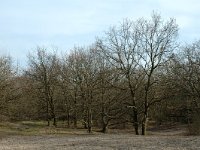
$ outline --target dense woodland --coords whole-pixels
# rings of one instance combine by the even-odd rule
[[[108,29],[102,37],[98,37],[92,45],[83,47],[75,47],[64,55],[60,56],[57,52],[50,52],[46,47],[37,47],[35,53],[28,54],[28,64],[26,68],[22,70],[21,66],[16,66],[11,57],[5,56],[0,56],[0,121],[7,121],[32,120],[45,120],[49,126],[57,126],[58,121],[64,121],[66,124],[66,128],[85,128],[90,133],[94,127],[100,129],[105,133],[110,128],[118,128],[122,129],[131,128],[138,134],[145,135],[149,124],[153,122],[158,126],[168,122],[177,122],[187,124],[192,134],[200,134],[200,40],[190,44],[182,44],[178,42],[178,26],[175,19],[163,20],[159,14],[153,14],[150,20],[142,18],[135,21],[129,20],[125,20],[119,24]]]

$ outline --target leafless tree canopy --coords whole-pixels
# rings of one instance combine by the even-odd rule
[[[175,121],[188,124],[192,133],[199,133],[200,89],[200,42],[197,41],[192,44],[184,45],[179,45],[177,41],[178,31],[178,26],[175,19],[163,20],[160,15],[153,13],[151,19],[147,19],[141,18],[135,21],[125,19],[119,25],[109,28],[102,37],[98,37],[94,43],[87,47],[74,47],[70,53],[60,56],[55,52],[48,52],[48,48],[38,47],[35,54],[33,53],[28,56],[28,67],[22,72],[18,73],[13,64],[11,57],[0,56],[0,117],[9,120],[45,120],[49,126],[53,125],[56,126],[63,120],[67,128],[86,128],[88,132],[92,132],[93,127],[100,129],[103,133],[107,132],[109,128],[133,128],[136,135],[140,134],[145,135],[148,128],[149,124],[160,125],[167,122],[173,122]]]

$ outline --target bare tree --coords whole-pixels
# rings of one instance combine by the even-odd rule
[[[121,79],[125,78],[127,82],[127,86],[130,92],[132,98],[132,102],[131,106],[133,110],[133,114],[135,130],[136,134],[139,134],[138,129],[138,108],[137,104],[136,95],[141,84],[144,84],[144,105],[143,109],[142,130],[142,134],[144,135],[146,131],[146,123],[148,116],[148,110],[151,104],[155,103],[149,98],[150,92],[155,82],[153,79],[153,75],[157,68],[164,63],[167,59],[167,55],[173,50],[178,29],[174,19],[170,19],[168,22],[164,23],[160,16],[154,13],[151,20],[140,19],[135,22],[125,20],[119,28],[112,27],[106,34],[105,39],[97,41],[99,47],[103,52],[112,65],[119,70],[121,75]]]
[[[50,125],[49,119],[53,119],[53,125],[56,126],[56,121],[55,102],[55,95],[54,97],[57,82],[58,76],[58,70],[59,65],[57,57],[55,54],[47,54],[46,50],[47,49],[38,47],[37,51],[37,55],[30,55],[29,58],[29,70],[26,71],[27,75],[29,75],[33,81],[34,82],[36,82],[36,87],[42,94],[42,100],[43,98],[46,104],[46,118],[48,122],[48,125]]]
[[[11,114],[10,104],[17,100],[18,100],[19,96],[20,96],[18,90],[19,89],[17,83],[15,82],[16,76],[16,72],[14,68],[13,67],[12,61],[11,57],[7,56],[1,56],[0,59],[0,115],[1,115],[14,118],[8,114]]]
[[[199,58],[200,50],[200,41],[197,41],[192,44],[182,47],[182,51],[177,54],[179,55],[174,56],[173,61],[173,67],[171,70],[173,82],[173,84],[179,92],[181,95],[178,97],[182,97],[181,102],[181,103],[185,108],[186,106],[187,114],[187,120],[190,132],[193,134],[199,134],[199,125],[200,120],[199,116],[200,108],[200,93],[199,95],[200,89],[200,75],[199,77],[200,71],[199,73],[200,65],[200,56]]]
[[[118,72],[121,80],[125,79],[127,87],[124,89],[128,89],[132,98],[132,101],[128,103],[128,107],[132,108],[133,112],[132,116],[136,134],[139,134],[138,127],[139,126],[138,119],[138,112],[137,107],[136,92],[139,86],[140,82],[140,78],[142,78],[142,75],[136,74],[136,70],[138,70],[138,62],[140,59],[137,54],[138,47],[138,43],[140,38],[140,35],[136,28],[135,23],[128,20],[125,20],[118,29],[114,27],[112,28],[106,33],[106,38],[102,40],[98,39],[97,44],[99,48],[103,53],[106,58]]]
[[[76,129],[77,125],[77,118],[75,114],[75,117],[72,117],[72,111],[74,111],[76,115],[76,109],[75,110],[72,108],[77,107],[73,105],[73,102],[76,101],[76,95],[74,98],[73,96],[77,94],[71,94],[73,93],[72,90],[75,89],[71,87],[75,86],[73,80],[71,79],[75,77],[75,75],[71,76],[72,74],[72,70],[73,66],[71,69],[70,61],[68,60],[68,56],[64,56],[64,59],[63,57],[60,69],[60,80],[59,84],[62,97],[63,95],[63,100],[62,104],[64,109],[65,109],[62,114],[59,118],[61,117],[63,120],[67,119],[67,123],[68,127],[70,127],[70,123],[72,118],[74,119],[74,126]],[[78,91],[74,91],[75,93]]]
[[[178,29],[177,25],[174,19],[170,19],[169,21],[165,23],[158,14],[153,14],[151,20],[144,20],[142,19],[138,21],[138,32],[139,32],[141,36],[139,40],[140,50],[139,55],[142,59],[140,61],[140,66],[143,70],[146,77],[145,77],[144,98],[144,108],[142,126],[142,134],[145,135],[146,133],[146,126],[148,115],[148,111],[149,107],[157,101],[156,98],[150,98],[150,94],[153,87],[156,82],[157,82],[155,78],[154,79],[154,74],[159,67],[165,62],[167,61],[168,57],[176,47],[176,40],[175,40],[177,35]]]

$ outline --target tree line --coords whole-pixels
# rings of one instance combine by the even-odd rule
[[[200,118],[198,114],[200,113],[200,41],[197,41],[192,44],[184,45],[179,44],[177,39],[178,33],[178,26],[174,18],[164,21],[159,14],[153,14],[150,20],[142,18],[135,21],[129,20],[125,20],[118,25],[110,28],[105,32],[104,36],[97,38],[95,42],[87,47],[74,47],[70,52],[60,57],[56,52],[49,52],[47,48],[43,47],[37,47],[36,53],[33,53],[28,56],[28,63],[27,67],[20,75],[17,70],[13,65],[11,57],[4,56],[0,57],[0,112],[1,120],[46,120],[48,126],[51,125],[57,126],[57,120],[65,120],[67,127],[77,128],[81,126],[91,132],[94,127],[100,128],[103,133],[107,132],[108,128],[123,128],[132,127],[137,135],[141,134],[145,135],[149,123],[154,122],[159,125],[165,122],[176,121],[187,123],[192,133],[199,133]]]

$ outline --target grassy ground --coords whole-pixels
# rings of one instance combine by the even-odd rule
[[[110,130],[109,134],[105,134],[98,132],[94,131],[91,135],[84,129],[74,129],[47,127],[45,122],[39,122],[23,121],[25,122],[10,123],[8,122],[0,123],[0,150],[21,150],[25,149],[34,150],[46,150],[60,149],[58,150],[67,149],[89,149],[93,150],[98,149],[107,149],[109,150],[116,149],[139,150],[153,149],[176,150],[184,150],[188,149],[195,150],[200,149],[200,136],[186,136],[185,131],[183,127],[177,127],[169,128],[153,129],[149,131],[147,136],[136,136],[132,130]]]
[[[64,122],[58,122],[58,126],[56,127],[52,126],[48,127],[46,122],[42,121],[22,121],[20,122],[0,122],[0,137],[4,137],[10,135],[10,136],[15,135],[22,135],[26,136],[37,135],[62,135],[60,134],[67,135],[82,135],[89,134],[86,129],[78,129],[68,128],[62,123]],[[154,127],[153,127],[147,131],[147,134],[150,135],[178,135],[183,136],[187,135],[187,133],[186,126],[178,125],[164,125],[166,126]],[[125,130],[121,130],[109,129],[109,134],[117,134],[119,133],[124,134],[129,133],[134,135],[134,131],[133,129]],[[93,134],[100,134],[99,129],[93,129],[92,135]]]
[[[56,128],[52,126],[48,127],[44,121],[24,121],[20,122],[16,122],[12,123],[10,122],[6,122],[0,123],[0,136],[13,135],[40,135],[57,134],[81,134],[85,133],[86,130],[84,129],[68,129],[62,125],[61,124],[57,127]]]

